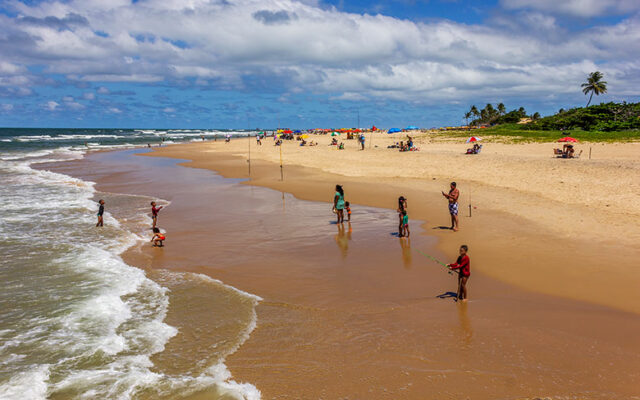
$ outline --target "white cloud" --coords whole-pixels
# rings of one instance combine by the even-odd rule
[[[94,100],[95,98],[95,94],[91,92],[87,92],[83,93],[83,99],[88,100]]]
[[[233,2],[161,0],[127,1],[72,0],[45,2],[32,6],[20,3],[12,3],[20,15],[42,20],[50,15],[70,26],[66,30],[41,24],[18,23],[16,19],[0,15],[0,37],[12,35],[22,38],[19,47],[0,42],[0,51],[6,60],[0,66],[0,86],[18,86],[25,71],[23,65],[47,65],[47,72],[68,75],[78,81],[151,83],[160,81],[247,90],[258,81],[271,88],[277,86],[282,92],[305,91],[329,93],[337,99],[358,99],[376,97],[431,101],[451,100],[488,94],[538,97],[550,93],[575,93],[588,72],[599,69],[606,74],[611,90],[628,90],[640,74],[640,18],[631,16],[616,25],[588,28],[568,35],[548,13],[558,12],[584,15],[596,12],[630,12],[640,8],[639,1],[587,0],[501,0],[504,8],[522,10],[487,25],[472,25],[447,21],[415,22],[378,15],[360,15],[341,12],[334,8],[321,8],[316,1],[270,0],[237,0]],[[98,87],[97,94],[109,94],[107,87]],[[24,78],[22,86],[34,84],[30,78]],[[97,30],[108,35],[96,35]]]
[[[581,17],[592,17],[623,14],[640,10],[640,1],[636,0],[539,0],[501,0],[501,4],[506,8],[511,9],[532,9],[552,13],[566,14]]]
[[[54,101],[49,101],[43,106],[50,111],[55,111],[60,105],[60,104]]]
[[[0,110],[5,111],[3,112],[8,112],[12,110],[13,110],[14,107],[13,104],[9,104],[5,103],[6,104],[0,104]]]
[[[163,112],[168,113],[175,113],[176,111],[176,109],[172,107],[167,107],[163,109]]]
[[[114,107],[110,107],[108,110],[108,112],[116,114],[118,114],[122,113],[122,110],[118,109],[120,108]]]

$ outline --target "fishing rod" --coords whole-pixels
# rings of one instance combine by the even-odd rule
[[[439,264],[447,269],[448,273],[452,275],[453,273],[453,272],[449,267],[448,265],[440,261],[434,257],[423,252],[417,249],[416,250],[417,252],[426,257]]]

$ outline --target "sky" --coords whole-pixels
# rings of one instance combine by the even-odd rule
[[[636,0],[352,0],[68,0],[64,1],[0,0],[0,127],[205,128],[254,129],[377,126],[383,128],[413,126],[427,127],[460,125],[469,106],[504,103],[509,111],[524,106],[529,113],[552,114],[560,109],[586,105],[587,99],[580,87],[591,71],[602,71],[609,92],[594,99],[594,103],[614,101],[640,101],[640,1]]]

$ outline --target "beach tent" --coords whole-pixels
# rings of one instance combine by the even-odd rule
[[[466,143],[475,142],[482,140],[480,137],[479,137],[471,136],[473,137],[469,137],[466,141]]]
[[[402,130],[398,128],[392,128],[388,130],[388,134],[396,133],[398,132],[402,132]]]
[[[558,140],[558,142],[578,142],[578,140],[574,138],[567,136]]]
[[[404,129],[407,130],[417,130],[420,129],[416,126],[408,126]]]

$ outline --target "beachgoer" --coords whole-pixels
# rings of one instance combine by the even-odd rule
[[[338,149],[340,150],[344,150],[345,146],[344,148],[344,143],[342,142],[340,142]]]
[[[153,201],[150,203],[152,207],[151,211],[152,211],[153,228],[157,227],[156,226],[157,221],[158,213],[163,207],[164,206],[156,207],[156,203]]]
[[[334,198],[333,210],[335,210],[337,217],[337,223],[344,223],[344,210],[345,204],[344,197],[344,193],[343,189],[341,185],[336,185],[335,189],[336,191]]]
[[[262,137],[261,136],[261,135],[257,135],[256,138],[258,146],[259,145],[263,144],[261,142]]]
[[[451,216],[451,229],[454,231],[458,231],[459,227],[458,218],[458,205],[459,191],[456,186],[457,186],[456,182],[451,182],[450,186],[450,190],[448,194],[443,192],[442,191],[443,196],[447,198],[449,202],[448,206],[449,212]]]
[[[398,236],[403,238],[403,211],[407,211],[407,201],[405,197],[401,195],[398,199],[398,206],[397,210],[399,218]]]
[[[98,203],[99,203],[99,209],[97,215],[97,222],[96,227],[102,227],[103,225],[103,219],[104,207],[105,201],[101,199],[100,199]]]
[[[408,221],[409,221],[408,217],[407,212],[408,211],[404,210],[402,212],[403,217],[402,222],[402,236],[404,236],[408,238],[410,235],[409,226]]]
[[[159,228],[154,227],[153,230],[154,235],[153,236],[151,240],[154,244],[152,245],[155,247],[163,247],[163,241],[167,238],[164,234],[160,232]]]
[[[359,137],[361,145],[361,150],[364,150],[365,148],[365,136],[364,134],[360,134],[360,137]]]
[[[456,262],[448,265],[449,268],[453,270],[458,270],[458,286],[457,299],[461,300],[466,303],[467,297],[467,293],[466,284],[470,276],[470,259],[467,254],[468,250],[468,245],[462,245],[459,250],[459,256]]]
[[[348,222],[352,221],[351,220],[351,211],[350,204],[349,202],[345,202],[345,209],[347,213]]]

